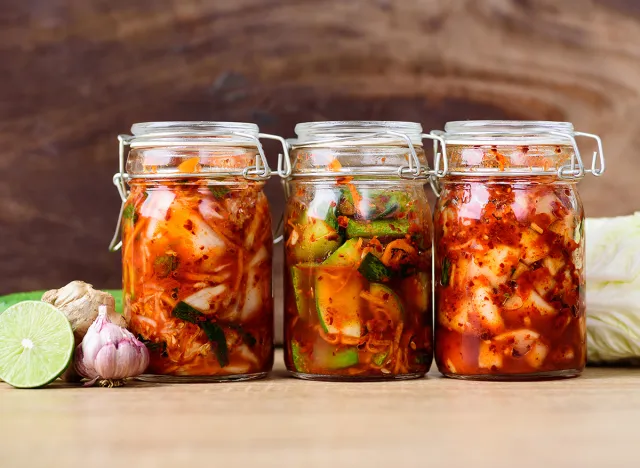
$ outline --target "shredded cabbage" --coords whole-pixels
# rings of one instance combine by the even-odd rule
[[[588,362],[596,363],[640,360],[640,211],[633,215],[610,218],[590,218],[586,220],[587,312]]]

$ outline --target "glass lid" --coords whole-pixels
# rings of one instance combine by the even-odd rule
[[[383,143],[407,143],[407,137],[413,145],[422,145],[421,135],[423,130],[421,124],[412,122],[394,121],[320,121],[312,122],[298,123],[295,128],[297,138],[289,140],[293,146],[303,146],[328,143],[350,145],[379,145]]]

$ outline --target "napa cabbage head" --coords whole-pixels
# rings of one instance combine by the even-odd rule
[[[640,212],[633,215],[611,218],[590,218],[586,220],[585,230],[586,251],[588,361],[594,363],[603,363],[624,360],[640,362]]]

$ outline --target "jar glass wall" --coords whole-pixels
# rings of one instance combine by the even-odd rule
[[[432,237],[431,216],[424,188],[425,178],[407,179],[398,176],[398,169],[403,166],[422,174],[416,166],[427,167],[420,139],[421,127],[417,124],[386,122],[324,122],[299,125],[296,129],[300,139],[293,141],[293,174],[287,185],[288,195],[285,218],[285,361],[288,370],[298,377],[308,379],[347,380],[403,379],[421,377],[428,371],[432,360],[432,330],[431,299]],[[400,132],[410,136],[406,139],[388,132]]]
[[[155,123],[134,125],[126,177],[131,190],[123,207],[122,240],[124,309],[130,328],[149,348],[151,361],[144,379],[171,381],[201,381],[234,380],[263,377],[273,366],[272,236],[269,206],[262,189],[270,171],[261,160],[257,129],[253,124],[187,123]]]
[[[450,123],[443,137],[447,142],[448,174],[441,181],[441,192],[435,210],[435,351],[438,368],[445,376],[475,379],[528,379],[577,376],[583,371],[586,361],[585,272],[584,259],[584,213],[576,185],[584,173],[577,146],[572,144],[573,128],[569,123],[537,123],[539,128],[531,129],[532,124],[513,122],[502,123],[486,122],[484,126],[474,125],[471,135],[464,135],[471,128]]]

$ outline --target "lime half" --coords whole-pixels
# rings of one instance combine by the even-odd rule
[[[66,316],[52,305],[37,301],[26,301],[13,305],[0,315],[0,378],[14,387],[23,388],[34,388],[48,384],[62,374],[71,362],[74,346],[74,336]]]

